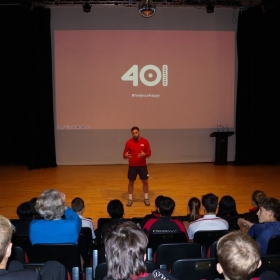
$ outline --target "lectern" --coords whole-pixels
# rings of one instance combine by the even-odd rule
[[[228,141],[228,137],[233,135],[235,133],[232,131],[225,131],[221,132],[217,131],[219,132],[214,132],[210,134],[210,137],[216,137],[215,152],[215,160],[214,164],[217,165],[226,165],[227,163],[227,159]]]

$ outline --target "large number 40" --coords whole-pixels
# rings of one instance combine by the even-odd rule
[[[161,71],[157,66],[153,65],[147,65],[142,68],[139,73],[138,69],[138,65],[134,65],[120,78],[124,81],[132,81],[133,85],[134,86],[138,86],[138,78],[144,85],[149,86],[156,86],[162,79],[162,85],[167,87],[168,83],[168,67],[167,65],[163,65]],[[147,70],[153,70],[156,74],[156,76],[153,81],[149,81],[145,78],[145,74]],[[149,72],[148,76],[149,78],[153,78],[153,74]]]

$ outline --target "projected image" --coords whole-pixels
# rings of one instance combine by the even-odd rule
[[[223,121],[229,128],[234,126],[234,107],[235,33],[223,31],[169,31],[117,30],[113,31],[103,30],[60,30],[54,32],[55,82],[56,110],[56,124],[58,130],[77,129],[126,129],[134,124],[147,129],[187,129],[212,128]]]

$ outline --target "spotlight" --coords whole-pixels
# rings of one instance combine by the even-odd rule
[[[154,15],[156,11],[156,7],[155,3],[151,0],[141,0],[138,7],[140,15],[146,18],[148,18]]]
[[[209,3],[208,3],[206,7],[207,13],[213,13],[214,12],[214,8],[213,4]]]
[[[91,5],[87,2],[81,7],[83,7],[83,11],[87,13],[89,13],[91,10]]]

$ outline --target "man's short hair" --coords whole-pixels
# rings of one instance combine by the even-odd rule
[[[110,201],[107,206],[107,211],[109,215],[113,218],[123,218],[124,213],[124,209],[123,205],[121,201],[117,199]]]
[[[215,213],[218,205],[218,197],[212,193],[207,194],[202,196],[202,201],[201,201],[203,206],[207,212],[208,213]]]
[[[75,212],[79,212],[83,210],[85,206],[83,199],[79,197],[77,197],[73,199],[71,203],[71,207]]]
[[[265,210],[269,211],[269,210],[273,212],[273,215],[275,219],[279,219],[278,218],[280,215],[280,201],[278,199],[270,197],[266,197],[264,198],[263,198],[259,205],[259,207],[263,207]]]
[[[239,231],[233,231],[220,238],[217,244],[217,254],[218,260],[223,270],[224,275],[231,280],[247,280],[251,279],[258,267],[260,259],[260,249],[258,243],[251,237],[245,233]]]
[[[30,202],[23,202],[17,207],[17,211],[16,212],[20,220],[21,219],[32,219],[36,212],[34,204],[33,204]]]
[[[139,127],[135,126],[134,125],[131,129],[131,131],[132,133],[134,129],[135,130],[139,131]]]
[[[148,243],[148,239],[144,231],[139,228],[135,223],[130,221],[125,222],[121,223],[114,226],[108,231],[104,239],[105,250],[107,266],[107,279],[130,279],[130,275],[137,276],[145,272],[146,272],[146,268],[144,258],[146,252],[146,248]]]
[[[8,247],[11,242],[12,236],[14,230],[14,226],[11,224],[10,220],[1,215],[0,216],[0,264],[4,258]]]
[[[158,207],[160,215],[163,216],[171,216],[175,208],[175,202],[172,198],[168,197],[164,197],[159,203],[159,207]]]

